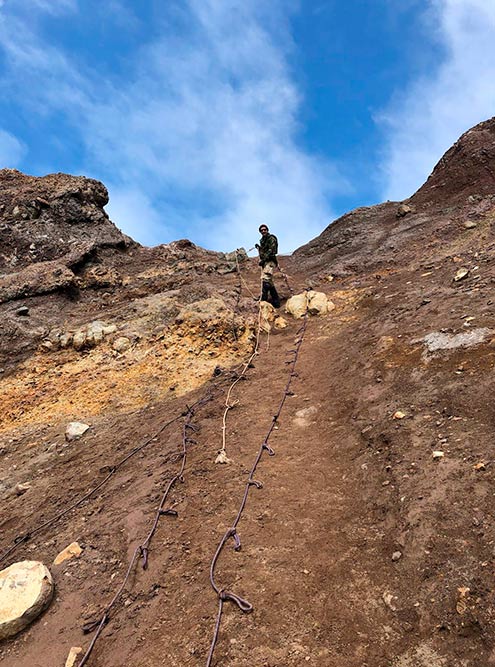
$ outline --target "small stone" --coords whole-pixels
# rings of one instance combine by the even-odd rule
[[[279,316],[274,320],[274,325],[276,329],[283,329],[287,328],[288,324],[287,320],[281,316]]]
[[[116,352],[121,353],[129,349],[131,342],[128,337],[118,337],[114,342],[112,346],[112,347]]]
[[[52,578],[50,573],[43,563],[36,561],[24,561],[15,563],[0,572],[0,640],[15,636],[39,616],[48,606],[52,600],[54,589]]]
[[[89,425],[79,422],[71,422],[66,426],[65,437],[66,441],[70,442],[71,441],[80,439],[86,432],[90,427]]]
[[[485,471],[486,469],[486,463],[482,461],[473,466],[474,470],[477,471]]]
[[[20,306],[16,311],[16,315],[19,316],[28,316],[29,314],[29,308],[26,306]]]
[[[27,492],[31,487],[31,485],[27,483],[18,483],[15,487],[14,491],[17,496],[20,496]]]
[[[473,229],[477,227],[477,223],[469,220],[464,223],[464,228],[467,229]]]
[[[445,455],[443,451],[439,450],[435,450],[437,451],[433,451],[432,456],[433,459],[436,460],[443,458],[444,458]]]
[[[396,216],[399,217],[404,217],[408,214],[413,212],[413,208],[412,207],[405,204],[400,204],[397,210]]]
[[[393,419],[397,420],[401,420],[405,418],[406,414],[399,410],[395,412],[393,416]]]
[[[227,457],[225,450],[221,449],[223,450],[219,450],[218,454],[215,460],[216,465],[217,464],[229,464],[233,461]]]
[[[392,555],[392,561],[397,562],[402,557],[402,553],[399,551],[395,551]]]
[[[65,667],[74,667],[74,666],[79,655],[82,653],[83,649],[80,647],[72,647],[70,650],[69,654],[65,663]]]
[[[453,279],[454,282],[457,282],[469,276],[470,271],[467,268],[463,267],[459,269],[458,270]]]
[[[77,542],[73,542],[60,552],[56,557],[52,565],[59,565],[64,562],[74,557],[79,557],[82,552],[82,550],[80,546]]]

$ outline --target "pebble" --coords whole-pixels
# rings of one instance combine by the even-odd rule
[[[29,314],[29,308],[26,306],[20,306],[16,311],[16,315],[19,316],[28,316]]]
[[[402,553],[399,551],[395,551],[392,555],[392,561],[397,562],[402,557]]]
[[[77,542],[73,542],[60,552],[56,557],[52,565],[59,565],[64,562],[74,557],[79,557],[82,552],[82,550],[80,546]]]
[[[66,428],[65,434],[65,438],[68,442],[79,439],[83,436],[90,427],[90,426],[81,422],[70,422]]]

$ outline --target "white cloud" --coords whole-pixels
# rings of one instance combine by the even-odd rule
[[[427,19],[431,38],[437,41],[443,49],[443,58],[436,71],[422,77],[397,95],[379,119],[386,131],[387,145],[383,167],[385,181],[384,198],[401,200],[409,196],[422,185],[440,157],[457,139],[465,131],[475,124],[492,116],[495,112],[495,5],[492,0],[431,0]]]
[[[26,147],[20,140],[10,133],[1,129],[0,130],[0,168],[14,168],[18,166],[22,159],[26,151]]]
[[[103,80],[97,72],[82,71],[70,54],[45,43],[32,27],[0,25],[0,41],[10,61],[10,85],[15,87],[15,75],[23,72],[22,104],[40,105],[45,113],[61,112],[80,129],[87,153],[87,167],[113,182],[112,193],[121,200],[112,208],[116,223],[145,243],[167,241],[172,227],[176,236],[188,236],[194,241],[222,250],[252,245],[261,221],[266,222],[279,237],[284,252],[312,238],[327,225],[332,215],[328,208],[327,195],[346,187],[334,167],[306,154],[296,143],[299,92],[292,81],[286,60],[287,50],[291,48],[287,3],[275,0],[268,5],[260,0],[227,1],[221,0],[187,0],[182,7],[183,28],[163,28],[154,40],[142,46],[128,66],[125,80]],[[147,225],[146,240],[142,237],[138,203],[145,205]],[[74,2],[59,0],[59,5],[74,8]],[[24,99],[26,79],[29,83],[29,100]],[[36,0],[40,7],[48,0]]]
[[[156,245],[156,230],[162,228],[162,234],[170,234],[171,230],[163,227],[163,221],[151,202],[141,190],[126,186],[122,188],[109,183],[108,187],[110,199],[106,209],[110,217],[123,231],[134,239],[138,239],[143,245]]]

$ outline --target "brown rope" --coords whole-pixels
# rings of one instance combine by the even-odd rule
[[[272,457],[275,453],[268,443],[283,409],[287,397],[293,394],[290,390],[293,378],[297,376],[295,369],[307,327],[308,309],[307,303],[303,324],[297,332],[295,342],[295,349],[289,351],[293,356],[288,362],[289,368],[288,379],[280,403],[265,437],[260,447],[249,474],[245,487],[243,497],[234,521],[224,534],[216,550],[210,565],[210,583],[218,598],[218,611],[211,644],[207,658],[206,667],[211,667],[213,656],[219,635],[225,602],[230,601],[236,604],[242,612],[247,613],[251,612],[253,608],[249,602],[231,591],[222,588],[216,583],[215,572],[217,562],[227,542],[232,538],[234,542],[234,550],[238,552],[241,548],[241,541],[237,529],[248,500],[251,487],[262,488],[262,484],[253,477],[265,451]]]
[[[125,588],[136,563],[138,559],[142,558],[142,568],[147,570],[150,545],[162,516],[177,516],[177,512],[172,507],[164,508],[171,490],[177,482],[184,482],[183,476],[187,458],[187,445],[196,442],[187,434],[196,429],[191,422],[197,408],[209,401],[211,397],[207,397],[197,402],[193,407],[187,409],[182,429],[182,450],[180,455],[181,463],[180,468],[174,476],[169,480],[163,493],[151,527],[146,537],[141,544],[136,547],[131,558],[123,580],[109,603],[98,620],[87,623],[82,630],[86,632],[96,631],[84,655],[79,663],[78,667],[82,667],[87,663],[97,641],[110,618],[110,613],[119,600]]]
[[[191,408],[186,409],[188,410],[182,412],[162,425],[158,430],[143,443],[132,450],[114,466],[108,466],[109,472],[99,483],[71,505],[34,528],[23,534],[16,537],[11,545],[0,557],[0,564],[19,548],[21,544],[27,543],[30,539],[48,527],[54,524],[73,510],[90,498],[108,482],[124,464],[144,449],[158,437],[169,426],[179,420],[186,415]],[[193,409],[205,399],[201,399],[192,405]],[[208,400],[211,400],[211,395]]]

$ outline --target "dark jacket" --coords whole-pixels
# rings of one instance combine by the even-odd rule
[[[278,249],[278,241],[276,236],[272,234],[268,234],[261,238],[259,246],[259,252],[260,262],[263,267],[267,262],[271,261],[278,265],[277,257]]]

